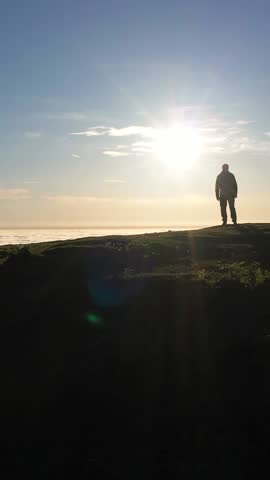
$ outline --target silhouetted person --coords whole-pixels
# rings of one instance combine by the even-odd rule
[[[235,198],[237,198],[238,188],[236,180],[233,174],[229,172],[229,165],[225,163],[222,167],[222,172],[217,176],[215,188],[216,197],[220,204],[222,218],[224,227],[227,223],[227,203],[228,201],[232,220],[233,224],[237,224],[237,217],[235,207]]]

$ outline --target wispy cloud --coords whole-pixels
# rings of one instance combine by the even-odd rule
[[[71,156],[74,158],[79,159],[80,157],[80,155],[78,154],[72,154]]]
[[[270,152],[270,141],[262,141],[262,140],[246,136],[244,138],[244,136],[234,141],[230,147],[230,149],[228,145],[228,153],[250,153],[265,154],[269,154]]]
[[[258,133],[252,133],[248,127],[256,121],[245,119],[233,120],[229,121],[216,114],[209,106],[204,109],[200,106],[188,106],[182,107],[179,111],[179,127],[185,129],[191,128],[197,132],[203,145],[203,155],[234,155],[243,153],[254,152],[261,153],[270,152],[270,143],[263,141]],[[69,134],[89,137],[104,136],[111,138],[118,138],[122,137],[127,139],[127,145],[112,145],[108,148],[103,150],[103,154],[113,157],[120,157],[134,155],[138,156],[151,154],[156,151],[156,144],[160,137],[170,129],[168,125],[156,127],[152,126],[136,125],[119,127],[94,126],[84,131],[74,132]],[[270,136],[270,132],[265,132],[265,136]]]
[[[124,137],[135,136],[135,135],[143,137],[153,138],[155,135],[155,130],[153,127],[139,126],[129,126],[121,128],[112,127],[96,126],[97,127],[92,127],[85,131],[77,132],[73,132],[69,135],[75,135],[91,137],[92,136],[100,136],[105,135],[113,137]]]
[[[70,135],[79,136],[95,137],[103,135],[107,135],[106,134],[105,132],[94,131],[90,130],[89,131],[77,132],[70,133]]]
[[[138,142],[134,142],[131,144],[131,148],[132,152],[139,153],[151,153],[153,150],[153,143],[148,141],[136,141]]]
[[[152,127],[140,126],[130,126],[126,127],[120,128],[111,127],[108,132],[108,135],[114,137],[122,137],[137,136],[149,138],[154,138],[156,135],[156,129]]]
[[[39,184],[40,182],[41,181],[31,180],[29,181],[25,181],[22,183],[27,184]]]
[[[127,183],[127,180],[115,179],[104,179],[104,183],[119,184]]]
[[[251,125],[249,124],[253,124],[256,123],[252,120],[239,120],[235,122],[237,123],[235,124],[242,126]]]
[[[0,200],[18,200],[29,199],[31,198],[31,194],[30,190],[26,189],[0,189]]]
[[[70,133],[70,135],[81,136],[93,137],[105,135],[108,135],[109,133],[110,128],[102,126],[97,126],[93,127],[90,127],[88,130],[79,132],[74,132]]]
[[[124,157],[129,155],[129,153],[128,152],[118,151],[109,150],[105,150],[104,152],[103,150],[103,154],[108,155],[106,156],[117,157]]]
[[[42,135],[40,131],[28,131],[24,133],[25,137],[31,139],[33,139],[41,137],[41,135]]]
[[[42,198],[51,202],[54,202],[62,204],[66,204],[75,206],[86,205],[95,205],[102,204],[106,203],[107,204],[112,202],[114,200],[112,198],[108,197],[86,196],[88,195],[77,196],[71,195],[46,195],[48,196],[43,196]]]

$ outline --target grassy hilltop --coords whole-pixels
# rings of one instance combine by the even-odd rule
[[[270,224],[244,224],[239,226],[215,227],[192,231],[171,232],[124,236],[108,236],[42,243],[25,246],[8,246],[0,247],[0,263],[13,263],[17,264],[24,259],[28,258],[32,265],[35,261],[42,266],[45,262],[78,265],[87,264],[101,274],[108,277],[129,278],[156,277],[160,276],[204,282],[209,285],[216,286],[231,282],[240,283],[245,286],[255,287],[269,280],[270,271],[270,253],[268,249],[270,230]]]
[[[0,248],[1,327],[0,344],[5,372],[2,383],[3,416],[2,429],[5,447],[1,452],[1,464],[9,471],[34,473],[37,478],[49,478],[55,471],[61,476],[69,474],[78,479],[95,478],[165,478],[194,477],[239,478],[247,473],[269,471],[269,449],[268,442],[270,398],[270,259],[269,246],[270,224],[248,224],[235,227],[214,227],[190,232],[171,232],[120,237],[112,236],[22,246],[5,246]]]

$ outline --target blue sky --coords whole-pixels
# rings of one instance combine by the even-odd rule
[[[74,1],[11,0],[0,6],[0,103],[1,178],[0,185],[0,225],[178,224],[219,222],[219,211],[213,195],[213,184],[223,162],[229,163],[239,182],[239,210],[244,221],[269,221],[269,165],[270,143],[269,95],[270,79],[269,46],[270,40],[269,25],[270,3],[266,0],[254,2],[240,0],[221,2],[206,0],[131,1],[110,0],[104,2],[80,0]],[[188,161],[188,153],[180,151],[179,164],[172,167],[159,157],[155,144],[159,134],[177,124],[203,134],[204,150],[191,168],[183,168]],[[124,129],[137,126],[135,133]]]

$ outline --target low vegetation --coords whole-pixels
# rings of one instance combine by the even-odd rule
[[[254,289],[264,284],[270,283],[270,256],[268,248],[270,229],[268,224],[248,224],[237,227],[229,227],[225,229],[215,227],[192,231],[169,232],[139,235],[95,237],[66,241],[58,241],[28,245],[4,246],[0,248],[0,264],[9,263],[10,267],[18,262],[27,265],[31,269],[35,263],[37,269],[49,264],[51,269],[58,269],[60,265],[78,265],[78,268],[84,268],[87,264],[88,271],[92,271],[104,277],[127,279],[145,277],[161,277],[180,278],[186,281],[198,282],[211,287],[219,287],[225,284],[238,285],[245,288]]]
[[[204,269],[196,271],[198,280],[210,286],[220,286],[225,283],[240,284],[246,288],[253,289],[265,283],[270,281],[270,271],[264,268],[257,262],[253,262],[249,264],[242,262],[236,262],[229,264],[219,264],[215,270],[211,269]]]

